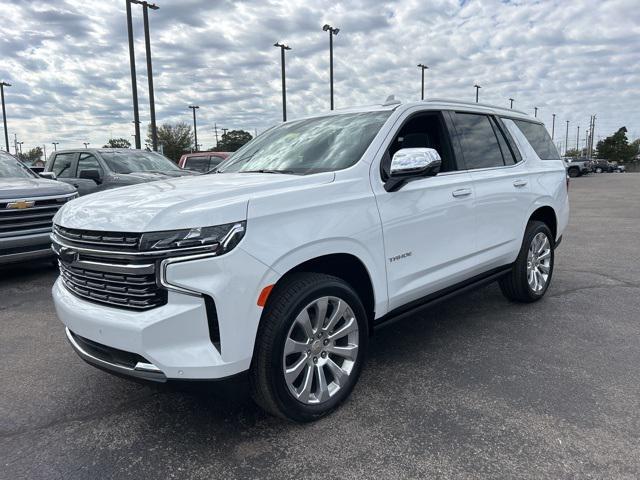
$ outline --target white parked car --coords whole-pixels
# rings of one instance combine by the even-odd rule
[[[220,379],[248,371],[254,400],[269,412],[296,421],[312,421],[329,412],[350,394],[365,364],[368,340],[375,328],[456,293],[497,280],[508,299],[524,303],[539,300],[549,288],[554,266],[554,251],[567,224],[569,212],[565,166],[542,124],[521,112],[439,99],[402,105],[397,103],[340,111],[283,123],[263,133],[227,159],[215,174],[164,180],[94,194],[64,205],[54,219],[53,241],[62,273],[52,289],[56,308],[72,347],[84,360],[102,369],[155,381]]]

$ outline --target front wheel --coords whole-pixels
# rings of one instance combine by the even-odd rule
[[[569,169],[569,171],[568,173],[570,177],[574,178],[579,176],[579,171],[577,169],[573,168],[574,169]]]
[[[527,226],[520,252],[509,273],[498,282],[502,291],[507,298],[513,301],[528,303],[536,301],[543,297],[550,284],[554,265],[554,241],[550,230],[545,223],[538,221],[531,221]]]
[[[250,372],[251,392],[256,403],[272,414],[298,422],[313,421],[329,413],[348,397],[357,381],[365,360],[368,341],[368,333],[366,313],[361,301],[349,284],[336,277],[315,273],[296,273],[285,279],[274,289],[265,310],[257,336],[253,360]]]
[[[603,169],[602,171],[602,168],[599,167],[595,169],[596,173],[602,173]]]

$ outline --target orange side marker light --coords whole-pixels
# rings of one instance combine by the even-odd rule
[[[257,301],[257,305],[261,307],[264,307],[269,296],[274,286],[274,283],[263,288],[259,296]]]

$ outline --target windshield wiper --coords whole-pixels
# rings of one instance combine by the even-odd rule
[[[249,170],[239,171],[236,173],[262,173],[281,174],[295,174],[295,172],[291,170],[286,170],[264,169],[258,169],[256,170]]]

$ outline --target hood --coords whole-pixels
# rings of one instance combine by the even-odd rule
[[[68,184],[48,179],[35,178],[0,178],[0,198],[7,199],[18,199],[36,197],[43,197],[68,194],[72,193],[76,190]]]
[[[196,173],[185,170],[175,170],[177,171],[153,172],[133,172],[125,174],[116,174],[119,180],[123,180],[130,184],[134,184],[153,181],[162,180],[169,178],[173,178],[187,176],[192,176]]]
[[[331,182],[335,176],[333,171],[306,176],[258,173],[234,173],[199,175],[140,184],[98,192],[75,200],[60,209],[53,220],[56,224],[69,228],[105,231],[136,232],[168,230],[217,225],[246,219],[248,201],[269,195],[282,195],[290,191]]]

